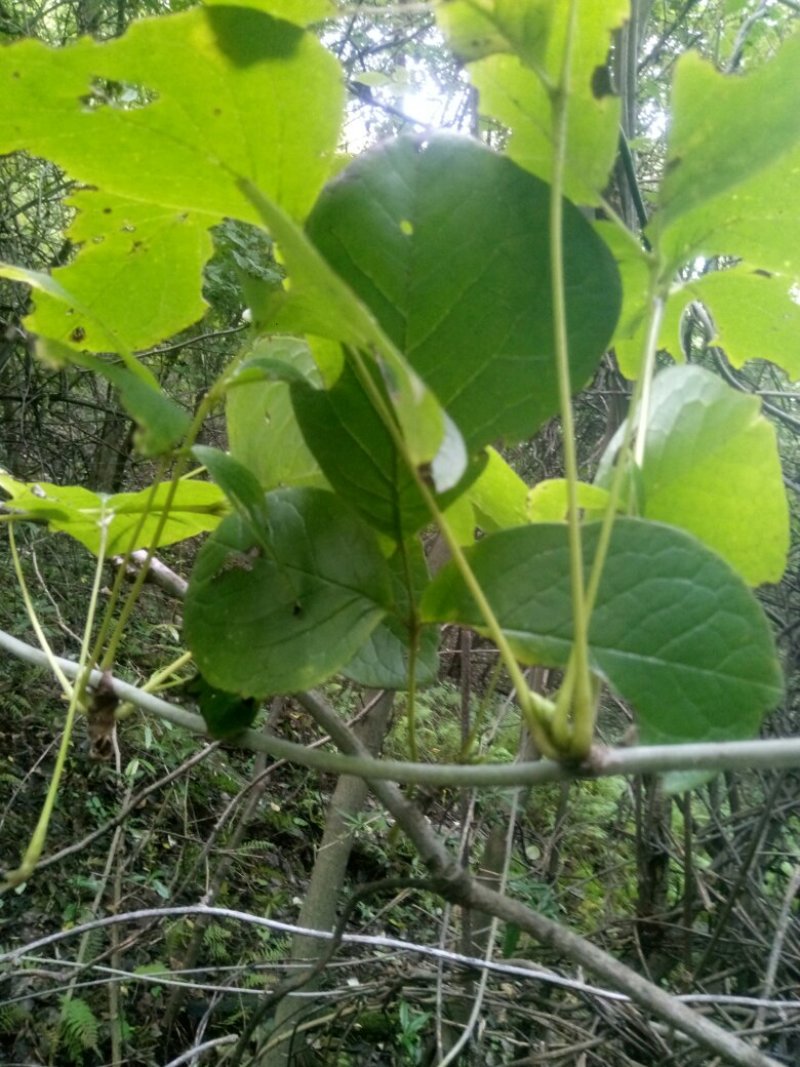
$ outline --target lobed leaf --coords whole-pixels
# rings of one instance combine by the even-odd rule
[[[559,85],[572,4],[530,0],[481,0],[480,4],[460,0],[438,6],[439,23],[457,55],[469,61],[470,78],[479,92],[479,112],[499,121],[511,131],[506,151],[510,158],[535,175],[549,181],[553,172],[554,87]],[[612,31],[618,30],[629,13],[630,0],[581,0],[576,14],[570,78],[565,155],[565,194],[577,203],[599,203],[617,153],[620,118],[619,98],[612,94],[607,66]]]

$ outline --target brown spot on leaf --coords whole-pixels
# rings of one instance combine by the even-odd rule
[[[84,328],[79,326],[74,328],[70,334],[70,339],[74,342],[79,342],[83,341],[86,335],[86,332]]]

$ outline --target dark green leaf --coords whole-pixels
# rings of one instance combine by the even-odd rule
[[[638,710],[642,740],[647,743],[734,739],[754,734],[764,713],[782,698],[781,676],[771,633],[759,604],[744,583],[724,561],[681,530],[644,520],[621,518],[616,521],[589,633],[591,665]],[[573,634],[567,531],[564,525],[532,525],[488,535],[466,554],[517,656],[524,662],[564,666],[569,658]],[[423,617],[430,621],[456,622],[482,629],[482,619],[453,564],[449,564],[428,588],[422,603]],[[598,541],[599,523],[584,528],[584,550],[588,573]]]
[[[256,536],[260,536],[260,531],[268,524],[268,515],[265,496],[256,476],[246,467],[231,456],[217,449],[206,446],[195,446],[192,451],[197,460],[206,467],[213,479],[220,487]]]
[[[409,680],[409,647],[411,639],[410,620],[412,608],[417,612],[417,602],[429,580],[428,567],[419,541],[410,541],[389,560],[395,599],[394,606],[384,621],[377,626],[365,644],[343,670],[345,675],[358,683],[372,688],[391,689],[405,689]],[[420,686],[432,684],[436,679],[438,671],[438,627],[425,626],[421,628],[416,661],[416,683]],[[407,565],[403,558],[402,552],[408,553]]]
[[[429,138],[402,138],[360,157],[326,188],[307,223],[308,233],[334,268],[372,310],[385,331],[428,384],[474,450],[502,436],[515,440],[527,436],[558,409],[553,339],[548,229],[549,187],[504,158],[465,138],[439,135]],[[582,387],[593,372],[613,330],[620,304],[619,278],[610,253],[577,209],[565,202],[564,232],[570,352],[574,388]]]
[[[349,363],[334,386],[326,391],[312,388],[306,381],[291,386],[292,403],[306,443],[333,487],[375,527],[400,543],[431,520],[431,516],[412,474],[398,451],[394,441]],[[456,492],[444,494],[440,499],[444,507],[477,475],[480,465],[476,461]],[[373,373],[374,385],[388,403],[378,374]]]
[[[369,528],[331,493],[314,489],[289,489],[273,491],[265,496],[269,522],[255,534],[238,514],[226,519],[198,555],[185,604],[185,635],[201,672],[211,685],[249,697],[296,691],[319,683],[349,662],[391,606],[391,584],[387,565]],[[270,552],[262,551],[262,540]]]
[[[251,726],[258,712],[259,704],[254,698],[243,698],[238,695],[211,686],[199,673],[185,685],[185,691],[196,700],[209,733],[213,738],[222,739],[232,737]]]

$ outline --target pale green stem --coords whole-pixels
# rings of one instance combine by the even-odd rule
[[[177,459],[164,505],[146,553],[110,638],[103,657],[101,669],[110,669],[126,626],[145,581],[150,560],[158,546],[160,537],[168,519],[171,506],[180,480],[189,462],[191,449],[209,412],[223,392],[225,383],[231,371],[229,366],[223,372],[199,404],[185,439],[184,445]],[[107,610],[102,631],[95,646],[94,659],[99,655],[101,645],[107,631],[106,622],[111,616]],[[128,558],[127,554],[119,569],[117,580],[121,582]],[[142,522],[149,511],[145,507]],[[152,488],[154,494],[157,488],[157,481]]]
[[[588,641],[589,614],[585,604],[584,569],[578,495],[578,468],[570,374],[563,249],[563,193],[568,131],[568,114],[572,57],[576,28],[578,0],[571,0],[563,64],[558,88],[551,95],[553,114],[553,165],[550,201],[551,276],[555,349],[567,491],[567,513],[573,628],[573,643],[567,674],[557,701],[554,728],[557,743],[582,755],[589,749],[577,750],[572,735],[575,731],[583,735],[594,726],[594,699],[589,668]]]
[[[12,525],[8,528],[15,569],[25,603],[33,626],[48,655],[48,661],[70,697],[63,730],[55,765],[40,815],[19,868],[7,875],[5,884],[11,886],[20,884],[29,878],[41,856],[67,758],[76,716],[88,677],[88,654],[102,579],[102,574],[108,526],[105,521],[101,526],[101,538],[79,659],[77,680],[74,686],[69,685],[45,639],[29,594],[17,551]]]
[[[586,592],[586,610],[590,617],[595,603],[621,498],[625,478],[631,475],[628,459],[634,434],[634,428],[638,426],[637,443],[641,438],[643,459],[647,419],[644,397],[649,397],[655,365],[655,353],[663,315],[664,298],[654,291],[650,301],[650,316],[647,326],[640,375],[635,385],[624,428],[622,442],[617,454],[610,490],[604,513]],[[583,754],[588,752],[593,739],[595,711],[590,721],[576,722],[573,742],[576,753]],[[635,460],[638,467],[642,460]]]
[[[107,636],[113,624],[113,617],[121,592],[132,547],[126,553],[117,571],[98,631],[90,659],[93,663],[97,661]],[[140,517],[131,535],[130,546],[135,545],[149,512],[147,504],[143,509]],[[165,461],[162,459],[148,497],[148,504],[154,497],[165,467]],[[110,668],[112,660],[106,665]]]
[[[141,691],[151,693],[159,691],[166,687],[162,684],[168,679],[172,679],[180,669],[190,663],[193,658],[192,653],[187,651],[182,654],[169,664],[155,672],[145,684],[141,687]],[[136,707],[130,702],[120,703],[116,713],[117,722],[127,719]],[[171,684],[180,684],[180,678],[177,682]]]
[[[9,526],[9,541],[13,564],[17,580],[29,619],[52,672],[57,679],[67,700],[72,700],[73,688],[72,684],[64,673],[50,645],[37,616],[22,568],[15,540],[13,524]]]
[[[353,350],[352,357],[361,382],[392,437],[396,447],[406,463],[431,514],[447,543],[454,561],[485,622],[488,633],[497,646],[515,689],[531,735],[543,754],[553,756],[557,754],[552,743],[547,726],[553,714],[553,704],[544,697],[531,691],[496,616],[472,570],[461,547],[453,533],[433,494],[409,455],[402,435],[371,375],[364,365],[361,354]]]
[[[636,433],[633,454],[634,463],[638,468],[643,465],[654,375],[657,344],[663,318],[665,301],[661,295],[655,295],[651,302],[651,313],[646,335],[645,348],[640,375],[641,393],[635,414],[636,422]]]
[[[610,490],[603,517],[601,530],[587,588],[587,607],[591,612],[595,602],[606,558],[615,519],[619,509],[625,479],[630,473],[627,463],[635,427],[646,429],[646,416],[642,399],[646,389],[649,396],[655,364],[655,354],[664,308],[664,298],[655,293],[650,300],[650,315],[645,336],[645,344],[641,366],[642,370],[633,391],[621,444],[617,454]]]
[[[594,750],[589,761],[583,764],[545,759],[522,763],[471,764],[416,764],[391,759],[344,755],[307,746],[255,730],[244,730],[226,743],[244,750],[260,752],[326,773],[354,775],[377,781],[391,781],[411,785],[461,788],[531,786],[586,777],[664,773],[675,770],[698,771],[777,769],[800,767],[800,738],[789,738],[727,742],[709,742]],[[190,732],[207,737],[207,727],[201,716],[112,677],[113,690],[119,697],[135,703],[145,711]],[[0,630],[0,649],[37,666],[48,666],[47,656],[40,650]],[[59,665],[67,676],[76,677],[81,670],[77,663],[59,657]],[[319,705],[321,698],[312,693],[299,693],[296,698],[301,705]],[[103,676],[96,669],[90,676],[91,684],[98,684]]]

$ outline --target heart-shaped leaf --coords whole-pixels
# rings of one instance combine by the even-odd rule
[[[438,134],[429,138],[402,137],[359,158],[325,189],[307,223],[307,232],[329,262],[377,317],[379,323],[438,398],[473,451],[501,437],[519,439],[529,435],[559,408],[554,352],[548,227],[550,187],[503,157],[466,138]],[[611,336],[620,305],[619,279],[614,259],[576,207],[564,203],[564,242],[570,358],[574,388],[583,387],[593,372]]]

